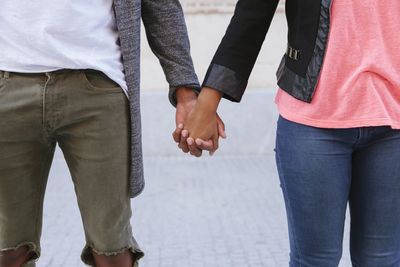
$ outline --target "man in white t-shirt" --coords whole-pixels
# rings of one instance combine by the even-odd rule
[[[170,86],[170,101],[175,105],[178,100],[177,116],[181,121],[193,106],[199,86],[190,56],[188,39],[182,11],[178,0],[55,0],[2,0],[0,12],[0,267],[33,267],[40,254],[40,242],[43,202],[47,179],[56,144],[60,146],[70,170],[84,227],[86,242],[81,257],[84,263],[98,267],[130,267],[138,265],[138,259],[144,255],[133,237],[130,221],[131,215],[130,199],[143,191],[143,170],[140,138],[139,69],[140,19],[142,15],[150,45],[160,60]]]

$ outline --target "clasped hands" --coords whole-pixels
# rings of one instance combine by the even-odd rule
[[[209,151],[210,155],[213,155],[219,146],[219,137],[226,138],[225,127],[224,123],[217,113],[217,108],[222,96],[219,91],[209,88],[203,88],[199,96],[190,88],[179,88],[176,92],[177,105],[176,108],[176,128],[172,135],[179,148],[185,153],[189,153],[196,157],[201,157],[203,150]]]

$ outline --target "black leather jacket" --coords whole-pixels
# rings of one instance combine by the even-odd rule
[[[330,25],[330,12],[332,0],[286,0],[286,14],[288,25],[288,35],[287,50],[282,59],[276,74],[279,87],[297,99],[307,102],[311,102],[320,73],[328,40]],[[236,7],[235,12],[221,43],[208,69],[203,86],[216,89],[224,93],[223,97],[236,102],[240,101],[247,85],[248,80],[278,5],[279,0],[239,0]]]

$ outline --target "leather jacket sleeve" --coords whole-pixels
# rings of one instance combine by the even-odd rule
[[[280,0],[239,0],[236,6],[234,14],[224,36],[208,69],[205,79],[203,83],[203,87],[209,87],[217,90],[223,93],[223,97],[235,102],[240,102],[246,88],[248,80],[255,63],[268,30]]]

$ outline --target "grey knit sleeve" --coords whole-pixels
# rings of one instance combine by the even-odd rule
[[[180,2],[177,0],[142,0],[142,19],[145,27],[147,39],[152,50],[159,60],[165,74],[167,81],[170,85],[169,92],[169,99],[172,105],[176,107],[176,101],[175,92],[178,87],[187,87],[199,92],[201,88],[195,71],[190,53],[190,44],[183,12]]]

